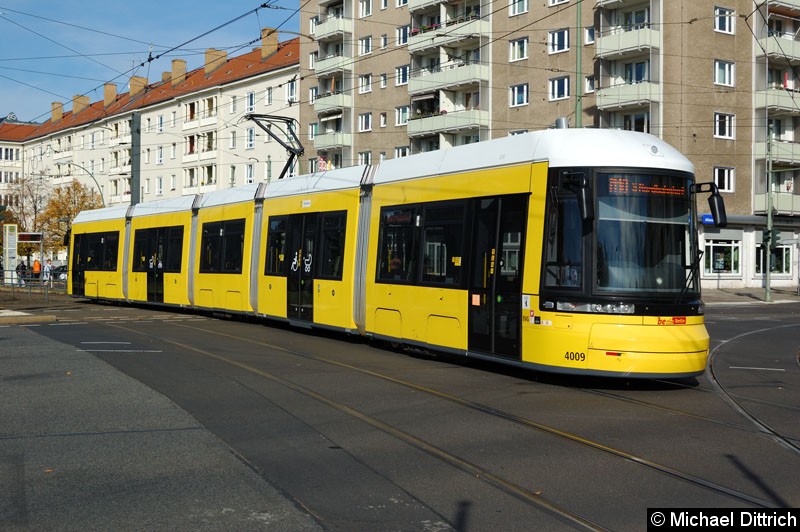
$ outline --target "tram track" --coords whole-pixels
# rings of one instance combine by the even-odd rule
[[[244,337],[182,323],[177,321],[174,326],[228,338],[320,363],[328,364],[410,389],[537,432],[547,434],[616,458],[729,498],[737,502],[764,508],[774,508],[779,506],[773,502],[718,483],[580,436],[497,408],[389,375],[323,356],[288,348],[257,339]],[[197,354],[228,364],[286,387],[367,423],[445,462],[517,497],[527,501],[588,530],[603,530],[600,526],[530,490],[450,453],[439,447],[327,396],[271,373],[229,357],[164,337],[157,337],[119,323],[104,323],[107,325],[160,340]]]
[[[783,435],[758,416],[754,414],[742,404],[738,395],[730,392],[717,376],[715,365],[721,352],[729,345],[743,338],[750,336],[787,328],[798,327],[798,324],[787,324],[764,328],[740,334],[722,342],[710,352],[708,367],[709,380],[717,391],[719,395],[732,408],[756,427],[764,434],[778,444],[795,453],[800,455],[800,445],[792,439]],[[800,359],[800,352],[795,358],[795,363]]]

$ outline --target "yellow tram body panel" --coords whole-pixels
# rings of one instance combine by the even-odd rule
[[[703,373],[707,363],[709,339],[702,316],[663,317],[585,314],[554,312],[541,312],[534,310],[533,306],[523,318],[523,361],[560,370],[575,370],[593,373],[610,373],[622,375],[650,374],[671,375],[687,375]]]
[[[134,217],[131,222],[131,236],[129,244],[129,252],[130,262],[127,266],[129,279],[128,286],[128,298],[133,301],[147,301],[147,272],[133,271],[133,265],[137,260],[148,260],[133,256],[136,230],[178,226],[182,226],[184,232],[181,254],[183,258],[181,271],[177,273],[165,272],[163,284],[163,303],[182,306],[189,306],[188,289],[189,270],[186,266],[189,262],[191,212],[172,212],[172,213]]]
[[[119,232],[116,269],[112,271],[93,270],[87,269],[84,274],[84,291],[83,295],[90,298],[119,300],[124,299],[122,276],[123,260],[122,245],[124,241],[125,225],[125,219],[109,219],[73,224],[71,231],[71,249],[75,250],[75,238],[79,235],[104,232]],[[74,294],[72,283],[73,279],[69,274],[68,281],[68,293]]]
[[[269,198],[264,201],[264,227],[262,231],[262,240],[259,246],[258,283],[258,306],[256,310],[259,315],[280,318],[287,318],[287,277],[279,275],[265,275],[266,257],[265,251],[270,217],[275,216],[314,214],[338,211],[346,211],[346,231],[341,280],[313,278],[313,323],[323,326],[348,330],[356,330],[353,311],[354,299],[354,278],[360,191],[356,188],[319,192]],[[290,257],[283,258],[290,261]]]
[[[376,282],[380,217],[381,207],[480,197],[495,195],[529,193],[531,188],[532,167],[547,165],[527,164],[447,175],[421,178],[380,185],[374,189],[369,238],[370,245],[367,264],[365,329],[376,336],[400,340],[416,344],[464,351],[468,345],[468,328],[469,290],[453,288],[418,286]],[[487,183],[491,183],[491,188],[487,190]]]
[[[198,251],[198,256],[204,252],[202,248],[202,228],[204,223],[221,222],[243,219],[245,229],[242,256],[241,273],[218,273],[200,272],[200,259],[195,265],[193,274],[195,279],[193,296],[195,306],[210,309],[217,309],[240,313],[253,313],[250,303],[249,294],[249,275],[251,258],[251,248],[250,244],[253,234],[253,205],[251,201],[227,204],[210,206],[200,209],[198,215],[198,232],[195,244]]]

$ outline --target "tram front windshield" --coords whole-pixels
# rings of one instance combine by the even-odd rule
[[[597,211],[595,230],[596,240],[596,293],[633,293],[650,292],[666,294],[679,294],[686,288],[691,292],[696,292],[696,280],[692,278],[692,285],[686,287],[694,246],[691,219],[691,198],[688,191],[689,183],[685,177],[645,174],[611,173],[598,173],[596,177]]]

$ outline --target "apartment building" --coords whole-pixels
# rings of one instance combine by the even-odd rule
[[[725,229],[702,225],[704,287],[759,287],[765,283],[762,237],[770,195],[780,242],[771,259],[771,286],[794,286],[798,284],[800,220],[800,90],[800,0],[744,1],[580,0],[502,0],[318,0],[302,11],[300,49],[301,94],[300,119],[306,151],[304,171],[367,163],[549,127],[560,117],[567,117],[572,127],[618,128],[651,132],[676,146],[694,162],[698,181],[716,181],[725,199],[730,223]],[[700,214],[709,212],[704,200],[697,203]]]
[[[18,172],[27,179],[37,179],[50,188],[66,185],[76,179],[100,193],[104,206],[131,202],[134,140],[139,143],[139,201],[185,195],[277,178],[290,158],[285,148],[245,115],[254,114],[279,115],[297,120],[300,112],[297,105],[299,46],[297,38],[279,44],[277,31],[263,29],[260,47],[230,58],[225,51],[213,49],[206,50],[203,67],[188,71],[185,59],[172,59],[171,69],[154,82],[140,76],[131,76],[128,92],[118,94],[116,84],[108,83],[103,87],[103,99],[91,103],[89,96],[74,96],[69,112],[61,102],[52,103],[51,118],[42,124],[14,128],[9,124],[0,130],[0,147],[10,143],[12,169],[2,168],[3,183],[8,182],[8,172]],[[7,205],[14,206],[13,187],[0,185],[0,194]],[[283,123],[270,128],[283,139],[289,137]],[[135,140],[133,128],[138,121],[139,135]],[[297,173],[294,165],[287,173]]]

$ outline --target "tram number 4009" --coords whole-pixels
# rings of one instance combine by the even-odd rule
[[[564,358],[571,361],[575,361],[582,362],[586,360],[586,355],[582,352],[577,352],[567,351],[564,356]]]

